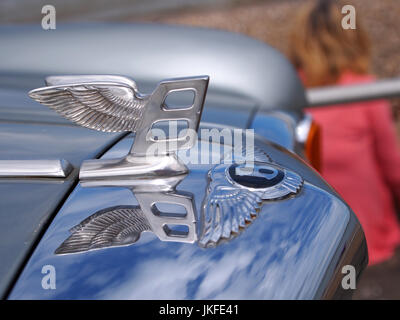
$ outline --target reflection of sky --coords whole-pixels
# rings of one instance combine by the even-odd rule
[[[97,250],[85,253],[57,256],[52,253],[69,235],[68,230],[92,213],[106,206],[121,204],[131,205],[137,203],[130,191],[119,188],[109,188],[106,193],[103,188],[77,188],[57,216],[32,257],[12,293],[10,298],[88,298],[111,299],[231,299],[312,298],[317,290],[348,221],[348,212],[345,206],[320,189],[306,185],[298,196],[292,199],[264,204],[259,218],[234,240],[212,249],[203,249],[195,245],[160,241],[151,233],[143,233],[140,240],[134,245],[123,247]],[[41,267],[47,264],[55,265],[57,275],[57,290],[43,290],[40,285],[42,276]],[[205,180],[201,189],[205,186]]]
[[[262,136],[266,138],[270,141],[278,144],[283,146],[289,150],[293,149],[293,138],[292,128],[289,127],[287,121],[277,120],[273,114],[266,114],[258,113],[252,123],[251,128],[253,128],[257,134]]]
[[[12,124],[2,124],[0,127],[0,144],[1,148],[0,159],[66,159],[77,167],[83,159],[94,157],[104,148],[104,144],[111,143],[118,136],[117,134],[109,135],[79,127],[58,125],[49,125],[47,126],[23,123],[19,125],[14,123]],[[66,135],[68,135],[68,139],[65,139]]]

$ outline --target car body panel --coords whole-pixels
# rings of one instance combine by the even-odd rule
[[[0,160],[67,159],[75,168],[66,179],[46,178],[48,179],[0,178],[0,258],[2,262],[0,266],[0,294],[3,294],[25,260],[35,242],[41,234],[49,221],[76,182],[81,162],[85,159],[96,158],[125,134],[106,134],[74,126],[58,124],[16,122],[0,120]]]
[[[319,179],[317,174],[304,164],[303,172],[308,171],[308,175],[304,175],[305,183],[299,194],[288,199],[264,203],[257,219],[237,237],[214,248],[202,248],[197,245],[172,242],[162,242],[153,233],[143,233],[139,241],[133,245],[92,251],[74,254],[56,255],[55,250],[69,235],[68,230],[98,210],[114,205],[137,205],[136,199],[128,189],[107,187],[83,188],[78,185],[55,218],[30,259],[10,295],[10,299],[222,299],[307,299],[333,297],[340,291],[340,282],[333,282],[334,275],[341,271],[340,266],[345,256],[360,272],[366,263],[365,254],[359,257],[353,252],[349,252],[349,248],[355,248],[351,244],[360,226],[350,208],[328,188],[323,189],[311,183]],[[190,173],[178,186],[177,190],[192,190],[198,213],[208,185],[205,178],[212,165],[189,165]],[[275,163],[288,168],[294,155],[280,150],[278,146],[265,143],[263,148]],[[57,290],[45,290],[41,287],[42,269],[44,265],[53,265],[57,271]],[[132,143],[132,138],[126,137],[103,156],[109,158],[124,156]],[[362,232],[357,236],[361,241],[357,249],[365,252],[365,243]]]
[[[270,141],[276,143],[289,150],[296,151],[296,127],[298,114],[290,114],[286,112],[278,111],[273,111],[267,112],[259,112],[252,118],[252,122],[250,126],[257,134],[264,137]]]

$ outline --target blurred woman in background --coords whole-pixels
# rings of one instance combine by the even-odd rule
[[[366,235],[370,264],[379,263],[391,257],[395,249],[400,243],[400,230],[394,207],[392,193],[400,199],[400,154],[396,139],[395,129],[391,116],[391,109],[388,101],[380,100],[317,108],[307,110],[321,127],[322,139],[322,175],[338,192],[350,206],[358,217]],[[342,5],[338,1],[328,0],[320,0],[311,4],[300,13],[292,31],[290,47],[290,58],[296,67],[305,86],[310,87],[330,85],[349,85],[371,82],[376,79],[369,74],[370,48],[367,36],[357,17],[356,29],[342,29],[341,19],[345,16],[341,14]]]

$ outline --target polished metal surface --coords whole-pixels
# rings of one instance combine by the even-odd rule
[[[64,160],[0,160],[0,179],[5,177],[10,178],[16,177],[37,178],[65,178],[73,169],[71,165],[68,161]]]
[[[130,245],[138,241],[141,233],[146,231],[154,233],[162,241],[168,241],[193,243],[197,240],[196,217],[192,193],[176,192],[133,193],[140,206],[116,206],[103,209],[96,212],[81,222],[77,225],[70,229],[71,236],[67,239],[56,249],[55,254],[66,254],[82,252],[91,250]],[[165,203],[185,208],[185,213],[169,212],[160,211],[156,205]],[[182,227],[187,227],[183,231]]]
[[[171,241],[193,243],[198,239],[196,227],[197,220],[196,209],[194,205],[192,193],[180,191],[176,190],[177,185],[188,175],[188,170],[186,166],[181,163],[176,155],[164,156],[160,158],[167,160],[166,164],[160,167],[154,161],[152,167],[146,167],[141,171],[137,163],[134,163],[134,175],[130,174],[132,167],[132,163],[128,162],[131,156],[134,162],[145,157],[139,157],[129,154],[122,159],[123,162],[128,161],[127,170],[120,170],[125,165],[118,165],[119,171],[115,172],[115,166],[111,165],[112,168],[110,174],[104,175],[104,179],[99,179],[99,174],[92,180],[90,176],[83,179],[81,174],[81,186],[86,187],[123,187],[131,190],[138,202],[141,214],[142,214],[150,227],[146,230],[154,233],[162,241]],[[184,214],[179,214],[175,209],[171,212],[160,211],[160,209],[156,206],[160,204],[167,204],[184,209]],[[100,170],[108,171],[103,165],[103,161],[108,163],[121,160],[97,160],[91,162],[95,167],[99,165]],[[170,228],[170,225],[188,228],[186,232],[179,231],[177,232]],[[122,222],[117,218],[118,224]],[[172,158],[174,161],[167,161]],[[84,251],[82,248],[78,251]]]
[[[165,154],[182,149],[190,149],[197,139],[196,135],[203,109],[206,94],[209,80],[209,76],[199,76],[195,77],[180,78],[165,80],[160,83],[151,95],[149,99],[149,106],[143,116],[141,129],[136,132],[135,140],[130,153],[138,155],[147,155],[150,148],[158,148],[159,154]],[[187,130],[181,135],[167,139],[168,144],[163,141],[157,141],[149,136],[149,131],[157,122],[168,121],[176,121],[178,120],[187,122]],[[194,99],[192,105],[181,108],[169,109],[165,104],[165,100],[171,92],[193,91],[194,95]]]
[[[361,101],[372,100],[386,98],[391,98],[400,97],[400,78],[389,79],[379,80],[373,83],[356,84],[348,86],[329,86],[321,88],[308,89],[306,92],[306,96],[310,107],[317,107],[326,105],[343,104]]]
[[[319,178],[318,174],[294,155],[272,144],[264,143],[256,137],[257,144],[262,143],[262,148],[275,165],[300,174],[304,180],[303,186],[295,197],[288,197],[280,200],[266,201],[260,209],[258,216],[245,231],[213,248],[205,248],[185,242],[162,241],[152,232],[144,231],[136,242],[128,246],[118,246],[104,250],[92,250],[78,254],[54,254],[58,247],[71,236],[70,229],[78,225],[94,213],[107,208],[118,206],[139,206],[137,195],[126,188],[108,187],[84,188],[78,185],[55,218],[32,255],[11,293],[8,299],[86,299],[293,299],[306,299],[334,297],[340,288],[340,282],[333,281],[341,271],[340,266],[345,263],[354,265],[358,274],[365,266],[365,246],[355,234],[360,226],[348,206]],[[191,191],[197,215],[201,213],[203,201],[207,195],[208,182],[206,178],[208,173],[215,165],[189,165],[189,172],[176,187],[177,192]],[[54,265],[57,273],[57,290],[43,290],[40,283],[43,276],[40,269],[47,264]],[[113,147],[103,158],[122,157],[129,152],[133,140],[129,136]],[[353,251],[353,241],[357,241],[357,252]],[[363,251],[362,257],[356,254]]]
[[[151,231],[151,227],[149,223],[141,210],[139,206],[118,206],[98,211],[90,216],[78,225],[70,229],[71,235],[56,249],[55,254],[62,254],[73,253],[115,246],[121,246],[135,243],[139,238],[142,232],[147,231]]]
[[[296,137],[296,126],[303,116],[302,112],[291,113],[282,110],[280,111],[269,111],[257,112],[252,120],[250,128],[254,129],[255,133],[265,138],[269,141],[276,143],[287,149],[297,153],[298,151],[298,147]]]
[[[121,159],[111,160],[95,160],[84,163],[81,169],[81,186],[86,187],[125,187],[131,189],[137,200],[143,213],[150,225],[150,229],[161,241],[173,241],[195,243],[199,238],[199,245],[206,247],[219,245],[220,240],[229,240],[247,226],[256,215],[263,201],[282,199],[287,196],[297,194],[304,181],[298,174],[275,165],[269,164],[271,159],[260,147],[252,145],[252,154],[245,154],[248,150],[242,144],[240,150],[228,141],[224,141],[224,151],[228,150],[219,160],[220,165],[212,167],[208,174],[210,184],[207,188],[208,194],[204,200],[201,214],[196,213],[192,192],[177,192],[176,187],[187,175],[189,171],[183,163],[181,168],[174,168],[175,165],[181,163],[178,156],[174,155],[173,162],[158,166],[156,159],[149,161],[147,156],[145,165],[136,162],[145,158],[129,154]],[[156,203],[167,203],[182,206],[185,210],[185,216],[179,215],[174,212],[161,214],[156,208]],[[188,228],[186,233],[180,231],[175,233],[167,226],[169,224]],[[209,149],[206,141],[201,141],[207,148],[199,147],[196,152]],[[256,181],[250,186],[245,184],[251,180]],[[241,140],[247,140],[245,135],[241,132]],[[161,157],[161,159],[170,159],[172,155]],[[232,164],[232,160],[241,164]],[[93,177],[87,172],[94,172]]]
[[[94,186],[104,186],[125,187],[131,189],[139,205],[134,211],[135,219],[131,219],[132,215],[131,210],[123,206],[103,209],[95,213],[75,227],[71,229],[72,235],[56,250],[56,254],[81,252],[96,249],[131,244],[137,241],[140,235],[138,230],[154,232],[161,241],[168,241],[194,243],[198,240],[199,245],[203,247],[214,247],[222,241],[230,240],[250,224],[256,217],[264,201],[280,200],[298,193],[303,183],[302,179],[298,174],[267,162],[256,162],[249,168],[248,163],[240,164],[222,164],[212,167],[208,173],[209,181],[200,214],[196,213],[196,208],[192,192],[177,191],[176,187],[188,174],[182,175],[173,179],[163,179],[159,177],[149,177],[145,180],[126,179],[117,181],[109,180],[104,180],[101,185],[98,181]],[[118,238],[121,232],[125,234],[127,229],[135,232],[134,241],[121,242]],[[260,150],[256,149],[255,156],[256,161],[270,161],[269,157]],[[174,205],[174,210],[169,212],[160,211],[156,204],[165,204]],[[169,229],[168,225],[186,227],[187,231]],[[177,207],[183,208],[184,212],[178,213]],[[142,228],[143,219],[146,221],[146,228]],[[85,183],[80,182],[82,186],[92,186]],[[121,207],[125,210],[124,214],[120,214]],[[142,220],[136,219],[138,215],[143,216]],[[90,228],[91,223],[95,224],[96,228]],[[107,220],[115,212],[114,217]],[[109,221],[105,226],[103,221]]]
[[[197,226],[198,220],[193,195],[191,192],[179,191],[175,191],[171,192],[148,192],[144,193],[140,192],[133,192],[142,210],[150,223],[152,232],[162,241],[166,241],[190,243],[195,243],[198,238]],[[156,206],[158,203],[167,204],[174,206],[174,211],[170,212],[161,212]],[[184,214],[179,214],[177,207],[184,208]],[[179,229],[170,228],[170,226],[178,227]],[[187,229],[182,229],[183,227]]]
[[[64,117],[84,127],[106,132],[136,131],[141,126],[143,113],[149,97],[144,97],[137,91],[135,83],[127,78],[98,75],[96,76],[61,76],[47,77],[46,82],[48,86],[29,91],[29,96],[33,99],[47,106],[61,114]]]
[[[215,166],[209,173],[209,184],[207,188],[207,195],[203,202],[202,213],[203,226],[202,234],[199,241],[200,245],[208,247],[217,245],[220,241],[230,239],[249,225],[257,216],[264,201],[278,200],[298,193],[303,183],[302,179],[298,174],[275,165],[265,162],[255,162],[253,168],[246,168],[246,165],[227,165],[223,164]]]
[[[80,180],[82,185],[86,187],[105,186],[115,186],[128,187],[140,191],[147,191],[151,192],[156,190],[161,191],[170,191],[188,172],[187,167],[177,158],[175,154],[155,157],[139,157],[129,154],[122,158],[115,159],[97,160],[86,160],[82,165],[80,171]]]

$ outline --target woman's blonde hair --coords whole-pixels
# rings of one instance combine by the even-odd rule
[[[293,27],[290,37],[289,55],[296,68],[302,72],[304,76],[305,85],[309,87],[327,85],[335,83],[344,71],[350,71],[362,74],[368,72],[370,56],[370,44],[366,33],[360,24],[359,19],[357,15],[356,29],[343,29],[341,22],[344,16],[341,12],[342,7],[339,1],[331,0],[318,0],[303,8],[300,12]]]

